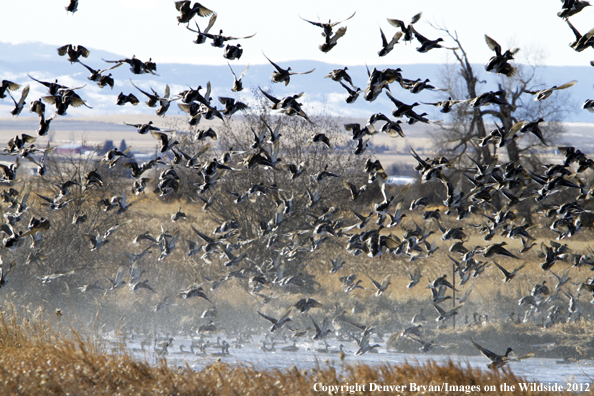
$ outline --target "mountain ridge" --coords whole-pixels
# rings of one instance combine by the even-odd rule
[[[38,43],[11,44],[0,42],[0,51],[3,55],[0,65],[0,79],[9,79],[21,84],[31,84],[30,100],[46,94],[44,87],[27,78],[27,73],[38,79],[52,81],[57,78],[61,83],[71,86],[87,85],[80,93],[94,110],[81,108],[69,110],[72,115],[87,115],[94,111],[103,114],[136,113],[150,113],[154,111],[141,103],[135,107],[128,105],[121,107],[114,105],[119,92],[134,93],[143,103],[147,98],[130,84],[130,80],[143,89],[155,88],[157,92],[163,92],[166,84],[170,85],[172,95],[191,87],[205,86],[209,80],[212,86],[212,97],[231,96],[248,103],[254,99],[251,91],[257,91],[258,87],[269,89],[274,96],[280,97],[306,92],[301,99],[307,112],[324,112],[330,115],[367,118],[371,114],[379,112],[389,114],[394,104],[383,94],[374,102],[365,102],[361,96],[353,105],[345,103],[346,91],[336,82],[324,77],[332,70],[344,66],[320,61],[302,60],[290,62],[292,70],[298,72],[316,68],[313,74],[292,76],[290,85],[274,84],[269,79],[274,68],[268,63],[250,65],[244,79],[244,91],[240,93],[231,93],[233,78],[227,65],[204,65],[177,63],[158,63],[157,75],[133,75],[126,65],[110,71],[117,83],[112,92],[108,87],[101,89],[87,79],[88,71],[80,65],[70,64],[65,57],[59,57],[54,46]],[[543,87],[558,85],[573,79],[578,80],[578,84],[566,91],[575,111],[565,119],[569,122],[594,122],[594,114],[581,109],[581,104],[594,96],[591,88],[594,81],[594,72],[590,66],[539,66],[535,75]],[[440,77],[445,71],[444,64],[393,64],[393,68],[400,67],[405,79],[429,78],[434,85],[439,87]],[[408,103],[416,102],[434,102],[448,98],[447,92],[424,91],[418,94],[412,94],[392,84],[392,92],[398,99]],[[131,55],[121,55],[90,48],[90,57],[81,60],[90,67],[103,69],[109,67],[102,59],[111,60],[121,59]],[[483,91],[497,89],[498,77],[485,72],[481,64],[472,64],[476,72],[486,83],[481,85]],[[349,66],[349,72],[356,86],[364,89],[367,81],[367,66]],[[443,115],[433,106],[424,106],[423,110],[433,119],[443,119]],[[246,65],[230,61],[236,75],[240,76]],[[0,112],[11,106],[10,101],[0,101]],[[183,114],[177,106],[172,106],[169,114]],[[280,67],[289,67],[288,62],[281,62]]]

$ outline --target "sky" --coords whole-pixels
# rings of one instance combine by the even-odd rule
[[[418,12],[423,12],[422,18],[414,27],[429,39],[444,37],[444,45],[454,46],[453,41],[430,25],[445,27],[458,34],[473,63],[486,63],[493,53],[485,43],[484,35],[488,34],[505,48],[520,47],[516,60],[523,63],[536,61],[546,65],[587,65],[594,57],[594,49],[578,53],[569,48],[569,43],[575,39],[567,24],[556,15],[562,4],[557,0],[452,0],[328,1],[301,0],[295,2],[272,0],[206,0],[201,3],[219,14],[211,32],[217,33],[222,28],[224,35],[240,37],[256,34],[254,38],[230,42],[240,43],[245,51],[240,63],[260,64],[267,62],[262,53],[277,62],[308,59],[348,65],[379,64],[393,65],[417,63],[442,63],[454,61],[450,50],[440,49],[421,54],[414,49],[419,43],[400,44],[387,56],[379,58],[377,53],[381,48],[380,27],[390,38],[397,31],[385,18],[401,19],[407,22]],[[221,48],[193,44],[196,35],[177,23],[174,2],[169,0],[79,0],[79,9],[73,16],[64,10],[69,0],[1,0],[0,8],[3,18],[3,30],[0,41],[14,43],[37,41],[58,46],[72,44],[110,51],[128,57],[150,58],[159,63],[226,64]],[[329,53],[325,54],[317,49],[322,42],[321,29],[303,21],[300,17],[314,21],[340,21],[354,13],[355,17],[341,25],[347,26],[347,33]],[[587,33],[593,26],[594,7],[588,7],[570,20],[581,33]],[[195,17],[196,21],[202,29],[208,24],[208,18]]]

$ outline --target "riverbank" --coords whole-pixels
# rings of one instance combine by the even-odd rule
[[[452,362],[438,363],[430,361],[420,365],[408,364],[371,366],[363,364],[353,365],[343,364],[339,370],[331,366],[308,369],[263,369],[247,365],[232,365],[216,362],[199,371],[194,371],[187,367],[171,367],[164,358],[153,364],[136,359],[125,353],[109,354],[93,342],[91,336],[83,336],[70,328],[64,330],[58,315],[55,320],[46,319],[42,310],[35,311],[30,317],[21,317],[10,307],[0,314],[0,394],[47,395],[68,394],[117,395],[282,395],[351,394],[416,394],[437,395],[442,394],[539,395],[566,394],[552,389],[546,384],[530,383],[516,376],[508,369],[496,371],[479,369]]]

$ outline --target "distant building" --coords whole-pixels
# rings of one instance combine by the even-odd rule
[[[85,145],[78,143],[71,143],[73,144],[69,144],[58,146],[56,150],[56,154],[68,155],[69,154],[83,154],[90,151],[95,151],[95,148],[90,146]]]

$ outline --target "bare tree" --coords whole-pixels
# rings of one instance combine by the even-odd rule
[[[186,127],[178,123],[174,126],[176,130],[188,133],[178,150],[190,156],[204,151],[199,163],[208,163],[215,157],[228,168],[221,175],[215,186],[202,192],[196,186],[204,182],[203,173],[192,167],[177,166],[176,171],[182,182],[176,198],[209,203],[203,214],[214,224],[220,225],[231,220],[237,223],[237,238],[241,241],[255,240],[240,251],[246,254],[246,258],[258,263],[281,255],[285,276],[307,274],[306,267],[314,262],[313,258],[341,245],[332,238],[325,238],[328,234],[353,224],[351,208],[361,212],[371,200],[381,195],[376,187],[369,187],[362,196],[353,201],[349,190],[344,187],[343,181],[348,181],[358,188],[369,183],[364,169],[367,156],[352,154],[356,144],[345,131],[338,119],[322,114],[308,116],[309,120],[273,113],[266,98],[260,92],[254,92],[255,99],[242,114],[213,128],[216,132],[216,140],[207,139],[195,141],[191,138],[202,126]],[[313,232],[313,228],[324,222],[321,217],[329,219],[330,227]],[[321,134],[329,140],[329,146],[312,138]],[[220,260],[212,254],[212,261],[222,263],[228,259]],[[266,160],[259,163],[251,160],[256,156]],[[208,151],[203,150],[205,144],[209,144]],[[276,130],[280,137],[271,135]],[[213,230],[205,230],[206,235]]]
[[[497,83],[499,95],[502,103],[485,106],[474,106],[472,100],[482,94],[480,85],[487,83],[479,77],[479,73],[474,69],[468,54],[456,32],[452,32],[445,28],[438,28],[450,36],[456,43],[459,49],[454,51],[456,64],[447,66],[442,79],[452,97],[466,101],[453,109],[450,113],[450,119],[442,125],[442,130],[435,136],[437,143],[436,147],[445,148],[447,154],[461,158],[466,154],[473,153],[479,163],[488,164],[497,155],[500,148],[505,147],[507,156],[511,162],[519,162],[526,151],[535,154],[534,147],[544,147],[543,143],[534,136],[528,137],[526,145],[521,145],[516,138],[507,140],[504,145],[486,144],[484,139],[488,137],[487,124],[492,122],[501,127],[502,132],[509,133],[515,125],[519,127],[519,122],[530,122],[542,119],[547,121],[546,126],[541,126],[546,144],[554,143],[563,131],[560,123],[572,109],[566,92],[556,92],[554,96],[546,100],[536,102],[527,92],[545,88],[537,81],[536,74],[540,61],[526,65],[515,65],[515,72],[509,77],[501,75]]]

